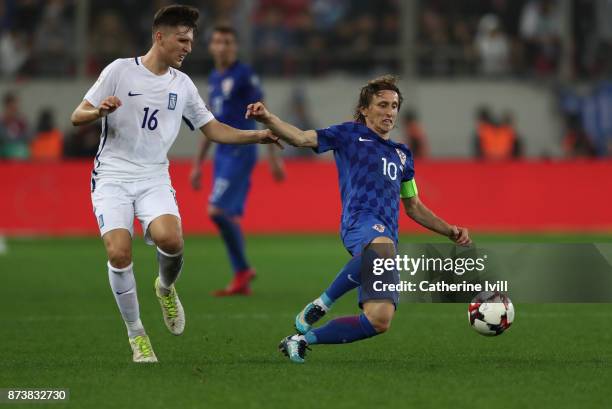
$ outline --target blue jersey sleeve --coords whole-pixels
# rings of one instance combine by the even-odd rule
[[[413,157],[411,152],[412,151],[408,150],[406,152],[407,156],[406,160],[405,167],[402,177],[402,182],[413,180],[415,176]]]
[[[243,94],[245,98],[245,102],[248,104],[260,101],[262,101],[264,97],[259,78],[249,67],[245,66],[240,79],[240,85],[243,91]]]
[[[316,153],[323,153],[330,150],[336,150],[340,148],[343,144],[343,142],[346,138],[346,131],[343,125],[335,125],[327,128],[321,129],[316,130],[317,134],[318,146],[314,149]]]

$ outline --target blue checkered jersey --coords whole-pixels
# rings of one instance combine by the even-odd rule
[[[244,118],[247,105],[262,100],[263,96],[258,77],[253,73],[252,68],[237,61],[222,73],[214,69],[208,78],[209,92],[209,102],[211,110],[217,120],[233,127],[245,130],[256,129],[256,121]],[[219,144],[216,151],[217,157],[222,156],[233,157],[247,155],[256,155],[257,145],[235,145]]]
[[[333,150],[338,173],[342,205],[341,231],[343,236],[348,229],[361,220],[375,218],[382,222],[397,242],[400,193],[400,183],[414,179],[414,167],[412,153],[405,145],[384,139],[363,124],[355,122],[347,122],[324,129],[317,130],[318,142],[317,153]]]

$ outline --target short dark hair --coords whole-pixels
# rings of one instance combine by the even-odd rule
[[[174,4],[164,7],[158,10],[155,14],[152,27],[154,31],[163,26],[169,27],[186,26],[192,29],[196,33],[198,28],[197,23],[200,14],[198,9],[191,6]]]
[[[237,40],[237,32],[235,28],[229,25],[225,24],[218,24],[213,27],[212,32],[213,33],[217,32],[223,34],[230,34],[234,36]]]
[[[390,75],[384,75],[370,81],[361,89],[358,102],[355,110],[354,117],[355,121],[365,124],[366,123],[365,118],[361,112],[361,109],[367,108],[370,104],[374,95],[378,94],[380,91],[389,90],[397,93],[399,98],[398,111],[401,106],[403,99],[402,95],[397,85],[397,77]]]

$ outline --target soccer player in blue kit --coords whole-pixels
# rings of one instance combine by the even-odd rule
[[[208,215],[219,230],[226,247],[234,273],[233,279],[227,287],[213,292],[217,296],[250,295],[250,283],[256,273],[248,262],[245,254],[244,239],[239,222],[244,210],[244,206],[250,186],[250,177],[257,160],[257,146],[218,144],[214,161],[214,183],[209,199]],[[247,65],[240,63],[237,59],[237,32],[230,26],[220,25],[214,28],[211,35],[209,50],[214,60],[215,68],[209,77],[209,102],[213,113],[218,120],[239,129],[256,129],[255,121],[244,117],[246,106],[251,103],[262,100],[263,95],[257,77]],[[201,164],[212,144],[211,140],[203,140],[194,162],[191,178],[192,187],[197,190],[201,187]],[[278,181],[285,179],[281,160],[275,149],[269,149],[270,164],[273,176]]]
[[[294,321],[298,334],[286,337],[278,347],[292,362],[303,363],[308,345],[349,343],[378,335],[389,329],[399,297],[397,291],[373,291],[364,284],[363,266],[372,266],[373,258],[394,258],[396,249],[400,197],[409,217],[430,230],[448,237],[458,245],[468,246],[471,242],[467,229],[449,224],[430,211],[419,199],[414,174],[412,154],[406,146],[390,140],[390,133],[395,124],[402,101],[402,96],[396,84],[396,78],[388,75],[373,80],[361,89],[353,121],[323,129],[303,131],[283,121],[267,110],[262,102],[249,105],[245,117],[253,118],[269,127],[275,135],[293,146],[314,148],[317,153],[333,150],[338,171],[342,205],[341,238],[346,249],[353,257],[343,268],[328,288],[316,299],[305,306]],[[312,326],[328,312],[336,300],[349,291],[359,286],[359,305],[364,311],[360,315],[337,318],[317,329]],[[398,283],[397,271],[377,277],[385,284]]]

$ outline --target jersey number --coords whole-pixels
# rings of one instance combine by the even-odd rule
[[[388,175],[391,180],[396,180],[397,178],[397,173],[398,169],[396,164],[392,162],[388,162],[386,158],[382,157],[381,159],[383,162],[383,175],[387,176]]]
[[[156,115],[159,111],[159,109],[154,110],[149,117],[149,107],[145,107],[144,109],[145,113],[142,123],[141,128],[145,129],[145,125],[149,130],[154,130],[156,129],[158,125],[158,121],[156,117]]]

